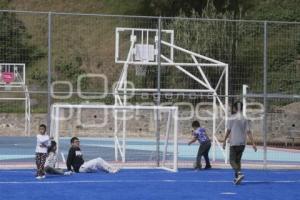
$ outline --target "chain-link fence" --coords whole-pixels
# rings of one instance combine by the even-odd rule
[[[202,71],[212,88],[218,86],[219,100],[224,103],[228,97],[230,105],[237,100],[247,100],[247,115],[251,116],[253,133],[259,148],[258,153],[254,154],[247,150],[244,159],[259,165],[266,164],[286,164],[290,167],[300,163],[300,23],[201,19],[103,15],[86,14],[0,11],[0,59],[3,66],[8,63],[26,63],[26,85],[29,90],[10,88],[7,83],[1,83],[0,104],[1,119],[0,135],[19,138],[24,135],[24,110],[26,106],[13,98],[25,98],[27,92],[30,97],[31,126],[30,137],[35,136],[38,125],[42,123],[49,124],[50,114],[50,106],[54,103],[102,103],[111,105],[115,103],[114,93],[124,66],[115,62],[116,38],[116,27],[123,27],[141,29],[156,29],[159,34],[149,35],[149,42],[160,50],[154,54],[160,58],[173,56],[173,63],[192,63],[194,58],[177,49],[170,53],[170,46],[166,46],[162,41],[169,41],[163,30],[172,30],[174,35],[172,44],[184,49],[213,59],[228,64],[228,95],[226,95],[226,85],[218,79],[224,73],[221,68],[210,66],[202,66]],[[190,137],[191,122],[198,119],[212,137],[215,130],[215,136],[222,142],[224,135],[224,126],[214,130],[212,119],[214,93],[183,91],[187,88],[194,90],[203,89],[199,82],[206,82],[195,66],[183,66],[181,72],[171,65],[163,65],[164,60],[158,60],[157,65],[132,65],[128,67],[127,77],[129,88],[152,88],[156,91],[145,90],[141,92],[128,94],[127,104],[158,105],[179,105],[181,119],[179,123],[179,162],[192,161],[196,155],[196,150],[185,146]],[[130,47],[132,33],[120,35],[119,56],[126,59]],[[141,133],[146,125],[146,121],[141,124],[133,137],[144,137]],[[148,35],[136,32],[137,42],[142,43]],[[72,130],[76,134],[83,128],[75,122]],[[1,145],[0,155],[5,154],[10,146]],[[30,154],[29,151],[16,150],[10,154]],[[187,72],[201,78],[197,79],[186,76]],[[243,84],[248,86],[247,94],[243,94]],[[215,121],[222,121],[221,113]],[[189,156],[185,157],[185,151],[191,152]],[[90,111],[91,119],[96,118]],[[206,62],[202,57],[198,62]],[[171,89],[165,93],[163,89]],[[1,160],[9,160],[4,156]],[[222,156],[216,159],[223,160]]]

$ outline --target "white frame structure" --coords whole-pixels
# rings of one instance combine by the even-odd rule
[[[129,28],[119,27],[116,28],[115,43],[116,47],[115,52],[115,62],[119,64],[123,64],[123,69],[115,88],[114,87],[115,105],[126,106],[127,104],[127,92],[133,92],[137,93],[142,92],[158,92],[158,89],[156,88],[127,88],[127,81],[128,67],[131,66],[141,65],[154,66],[173,66],[174,70],[178,70],[201,85],[205,89],[192,89],[188,88],[184,89],[174,88],[160,88],[159,92],[165,93],[187,92],[194,93],[203,93],[213,96],[213,140],[212,144],[213,150],[213,161],[216,157],[216,147],[217,145],[223,154],[225,162],[226,164],[228,161],[228,153],[223,150],[222,146],[215,135],[221,127],[224,122],[225,128],[227,124],[228,114],[228,64],[219,61],[200,54],[196,53],[175,45],[174,42],[174,30],[143,29],[139,28]],[[144,45],[154,45],[155,60],[134,60],[136,51],[136,46],[140,45],[137,41],[142,43]],[[202,68],[203,67],[210,67],[223,70],[215,87],[212,86]],[[130,34],[130,45],[127,55],[126,60],[120,57],[121,43],[120,39],[123,32]],[[178,63],[174,61],[174,50],[179,51],[180,53],[188,55],[192,58],[193,62],[188,62]],[[202,77],[198,77],[192,74],[183,68],[183,66],[189,66],[197,68]],[[225,84],[225,89],[224,100],[222,100],[217,92],[219,87],[222,82]],[[158,55],[158,46],[170,49],[168,57],[162,54]],[[218,104],[225,116],[218,124],[217,121]],[[169,41],[163,41],[165,40],[158,41],[159,36],[158,34],[160,30],[162,34],[168,35]],[[151,38],[154,44],[149,43],[150,39],[149,37],[150,33],[155,33],[155,39]],[[160,56],[160,62],[158,62],[158,56]],[[122,126],[126,127],[126,121]]]
[[[159,167],[153,167],[156,168],[163,169],[175,172],[177,172],[178,168],[177,160],[178,154],[177,136],[178,118],[178,108],[173,106],[125,106],[115,105],[93,104],[61,104],[57,103],[52,105],[51,110],[51,121],[50,134],[57,142],[58,150],[59,148],[59,128],[60,114],[61,116],[60,109],[112,109],[114,117],[114,123],[117,124],[118,122],[118,118],[117,116],[118,112],[125,113],[129,110],[144,110],[163,111],[168,112],[167,126],[166,131],[163,155],[162,156],[162,165]],[[123,126],[122,133],[122,138],[118,138],[117,132],[119,131],[117,126],[115,126],[114,135],[114,143],[115,157],[115,161],[119,161],[118,156],[120,154],[122,163],[126,163],[126,127]],[[168,140],[170,136],[170,130],[173,130],[173,157],[172,162],[166,161],[167,148],[168,144]],[[72,110],[71,114],[75,112]],[[120,121],[126,121],[125,119]]]
[[[1,98],[0,97],[0,101],[11,101],[9,100],[25,101],[25,136],[29,136],[30,134],[30,124],[31,118],[30,101],[30,97],[29,93],[28,88],[25,81],[26,73],[26,67],[24,63],[0,63],[0,88],[5,88],[3,89],[9,88],[9,90],[13,89],[14,88],[20,88],[24,94],[24,98],[9,97]],[[3,82],[2,77],[2,73],[7,71],[8,69],[10,73],[11,72],[12,72],[14,76],[14,80],[12,82],[8,83]]]

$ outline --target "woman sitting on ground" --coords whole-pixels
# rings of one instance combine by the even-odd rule
[[[51,144],[49,148],[48,149],[48,155],[45,164],[45,172],[48,174],[68,175],[70,175],[73,173],[70,171],[64,171],[63,169],[55,167],[58,159],[57,160],[57,155],[56,151],[57,149],[57,145],[55,141],[51,141]]]

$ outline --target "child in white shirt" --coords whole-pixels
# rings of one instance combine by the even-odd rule
[[[39,127],[39,134],[37,134],[37,138],[36,151],[35,149],[36,155],[36,162],[37,170],[36,177],[37,179],[41,179],[45,178],[45,174],[44,167],[47,155],[47,150],[50,142],[50,138],[49,137],[46,133],[46,125],[42,124]]]

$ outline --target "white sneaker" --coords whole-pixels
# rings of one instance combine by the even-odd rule
[[[239,173],[237,178],[235,179],[234,180],[234,184],[239,185],[244,178],[244,175],[241,173]]]
[[[63,173],[65,174],[63,175],[67,176],[72,175],[72,171],[67,171]]]
[[[120,171],[120,169],[116,167],[112,167],[114,168],[109,168],[109,173],[116,173]]]
[[[40,180],[45,178],[45,176],[37,176],[36,179]]]

